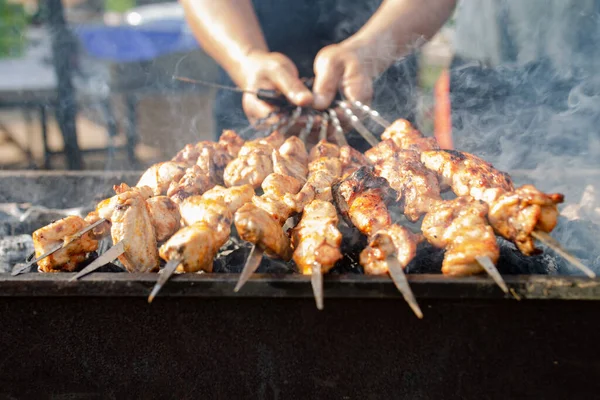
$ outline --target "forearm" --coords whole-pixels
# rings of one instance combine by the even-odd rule
[[[458,0],[385,0],[376,12],[358,32],[342,43],[358,48],[364,61],[368,66],[369,72],[374,78],[387,69],[391,64],[425,42],[435,35],[452,13]]]
[[[257,19],[251,0],[180,0],[185,12],[186,18],[197,40],[205,51],[209,55],[226,70],[237,85],[241,87],[245,85],[243,70],[244,61],[249,54],[258,51],[268,51],[267,45]]]

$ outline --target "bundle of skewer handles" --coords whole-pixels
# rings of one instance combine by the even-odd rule
[[[375,146],[379,141],[362,122],[366,116],[386,129],[390,124],[379,113],[360,101],[338,100],[333,103],[331,108],[324,111],[319,111],[309,108],[285,106],[256,121],[240,132],[240,136],[246,139],[254,139],[258,136],[267,136],[275,131],[279,131],[283,135],[294,133],[306,144],[312,132],[317,132],[319,141],[328,139],[329,132],[333,131],[333,138],[340,147],[348,144],[338,112],[342,113],[341,118],[352,126],[371,146]]]

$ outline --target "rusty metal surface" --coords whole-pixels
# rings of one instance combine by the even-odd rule
[[[483,276],[456,278],[447,277],[440,274],[408,274],[409,283],[418,299],[432,299],[495,300],[506,300],[510,301],[540,299],[551,300],[600,300],[600,278],[594,279],[579,277],[532,275],[504,276],[511,291],[509,295],[504,294],[490,278]],[[14,277],[7,274],[0,274],[0,296],[35,297],[147,297],[157,279],[157,274],[99,273],[92,274],[79,281],[69,282],[74,273],[41,274],[31,273]],[[233,289],[238,279],[239,274],[181,274],[175,276],[162,290],[156,301],[164,297],[231,298],[313,298],[309,277],[293,274],[255,274],[240,292],[235,293]],[[358,298],[385,298],[402,300],[391,280],[387,277],[352,275],[327,275],[324,280],[325,302],[329,299]]]

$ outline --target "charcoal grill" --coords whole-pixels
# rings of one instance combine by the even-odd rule
[[[151,306],[146,299],[156,279],[156,274],[96,273],[76,282],[67,281],[73,274],[27,274],[14,277],[0,273],[0,325],[2,329],[0,352],[0,398],[58,398],[62,399],[139,398],[334,398],[339,399],[592,398],[600,389],[600,366],[599,321],[600,279],[547,275],[514,275],[504,277],[514,293],[505,296],[488,277],[450,278],[437,274],[409,274],[410,284],[424,312],[424,320],[416,319],[389,278],[353,274],[329,276],[325,279],[326,310],[316,310],[308,277],[288,274],[256,274],[239,293],[233,293],[238,274],[187,274],[174,277]],[[111,185],[122,182],[135,184],[140,173],[68,172],[5,172],[0,174],[0,202],[26,202],[54,208],[76,207],[109,196]]]

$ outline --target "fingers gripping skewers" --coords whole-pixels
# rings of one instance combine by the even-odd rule
[[[211,272],[213,267],[213,260],[219,250],[226,242],[230,235],[233,215],[242,205],[251,201],[254,191],[251,185],[244,185],[239,187],[225,188],[218,185],[201,196],[193,196],[185,199],[181,205],[181,211],[182,217],[187,226],[181,229],[160,247],[160,255],[167,263],[158,281],[148,299],[150,303],[177,268],[181,272],[196,272],[200,271]]]
[[[362,233],[369,238],[369,245],[361,254],[360,260],[367,274],[382,274],[389,273],[397,287],[411,308],[418,317],[422,319],[422,313],[407,282],[403,270],[416,253],[418,238],[405,228],[398,225],[392,225],[391,217],[387,208],[387,204],[395,199],[397,195],[389,186],[386,180],[373,174],[373,167],[361,167],[346,179],[334,185],[333,189],[336,206],[349,225],[353,225]]]

